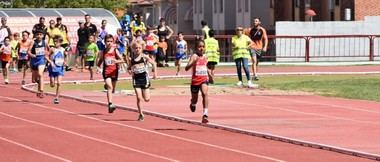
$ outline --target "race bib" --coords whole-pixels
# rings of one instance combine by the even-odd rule
[[[64,59],[62,58],[56,58],[54,62],[56,66],[63,66],[64,62]]]
[[[45,55],[45,48],[43,47],[39,47],[41,48],[35,48],[36,54],[36,56],[41,56]]]
[[[4,49],[3,53],[9,55],[11,54],[11,48],[4,48]]]
[[[86,55],[89,56],[94,56],[94,52],[90,50],[87,50]]]
[[[24,57],[25,56],[27,55],[28,49],[22,48],[20,50],[20,55]]]
[[[199,66],[201,67],[196,67],[195,74],[197,76],[208,76],[207,69],[207,67],[205,66]]]
[[[148,40],[147,42],[147,46],[154,46],[154,41],[152,40]]]
[[[107,65],[113,65],[114,64],[114,60],[111,58],[106,58],[105,61],[105,65],[109,66]]]
[[[145,72],[146,72],[146,68],[145,65],[141,64],[137,64],[133,66],[132,69],[133,73],[138,74]]]

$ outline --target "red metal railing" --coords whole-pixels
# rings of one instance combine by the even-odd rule
[[[267,52],[263,54],[262,59],[264,61],[301,61],[305,62],[322,61],[376,61],[376,58],[380,58],[380,36],[376,35],[337,35],[315,36],[278,36],[270,35],[268,38],[268,48]],[[216,38],[219,42],[221,55],[221,62],[232,62],[231,35],[217,35]],[[168,55],[170,59],[174,59],[175,53],[175,36],[169,40]],[[188,47],[193,51],[195,48],[196,35],[186,35],[185,39],[188,43]]]

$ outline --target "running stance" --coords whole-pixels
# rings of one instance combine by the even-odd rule
[[[146,56],[143,52],[143,43],[139,41],[135,42],[133,42],[132,47],[134,51],[135,52],[132,52],[131,58],[128,69],[129,69],[129,73],[132,74],[133,86],[136,94],[137,104],[138,109],[139,113],[138,121],[143,121],[144,119],[144,115],[142,109],[141,102],[143,99],[146,103],[150,101],[150,93],[149,88],[151,84],[150,83],[148,69],[148,65],[147,67],[148,62],[152,64],[153,66],[153,78],[154,80],[157,76],[157,67],[155,61],[147,55]]]
[[[267,51],[268,41],[268,39],[266,31],[261,25],[261,22],[259,18],[255,18],[254,21],[253,27],[250,31],[250,38],[252,39],[253,43],[251,47],[251,51],[252,65],[253,75],[254,80],[259,80],[257,73],[258,68],[259,60],[261,57],[262,53]]]
[[[36,31],[37,36],[36,37],[36,38],[29,48],[28,53],[31,59],[30,60],[30,64],[32,71],[32,82],[38,84],[38,90],[37,97],[43,98],[44,96],[43,90],[44,90],[43,80],[43,75],[45,67],[46,61],[46,57],[48,57],[47,53],[48,49],[48,45],[46,41],[44,40],[43,39],[43,31]]]
[[[214,30],[210,30],[208,35],[210,36],[208,38],[204,40],[205,44],[205,54],[207,55],[208,61],[207,66],[208,70],[209,82],[210,84],[214,84],[214,82],[215,66],[219,63],[220,55],[219,50],[219,46],[218,41],[214,38],[215,32]]]
[[[89,35],[89,42],[86,47],[85,60],[85,67],[89,70],[90,74],[90,80],[93,80],[93,69],[95,62],[96,59],[99,53],[99,49],[96,43],[95,42],[95,36],[91,35],[90,37]]]
[[[4,83],[7,84],[9,83],[9,70],[10,64],[12,60],[12,55],[11,57],[12,49],[10,42],[10,38],[9,37],[5,37],[4,42],[4,44],[0,47],[1,59],[2,72],[3,72]]]
[[[248,60],[250,57],[248,49],[252,43],[251,39],[247,36],[243,34],[243,28],[241,27],[237,27],[236,29],[236,33],[237,35],[232,36],[232,55],[236,65],[238,77],[239,81],[238,80],[237,86],[241,86],[243,85],[242,78],[242,74],[241,70],[242,64],[247,78],[248,83],[248,87],[253,87],[253,86],[250,75],[248,63]]]
[[[29,39],[29,35],[31,34],[27,31],[23,31],[22,34],[22,38],[18,43],[17,47],[18,51],[18,71],[22,71],[23,73],[23,77],[21,83],[23,85],[25,85],[26,72],[29,67],[28,60],[29,60],[28,53],[29,48],[33,43],[33,41]]]
[[[55,98],[53,102],[55,104],[59,104],[60,86],[61,86],[62,78],[64,75],[64,67],[66,64],[66,56],[67,56],[65,48],[61,46],[63,39],[61,36],[57,35],[53,37],[53,41],[56,47],[52,47],[49,53],[49,57],[46,58],[49,63],[48,69],[50,81],[50,86],[54,88],[56,84],[56,94]]]
[[[197,42],[197,49],[196,53],[191,56],[189,61],[185,69],[187,71],[192,68],[192,75],[191,88],[190,86],[192,96],[191,101],[190,108],[192,112],[195,112],[198,99],[199,90],[201,91],[203,100],[202,102],[203,106],[203,112],[202,123],[208,123],[208,81],[207,60],[207,55],[206,57],[204,53],[205,51],[205,45],[204,41],[201,41]]]
[[[183,33],[181,32],[179,32],[178,35],[178,40],[176,42],[176,58],[175,65],[177,68],[177,70],[176,75],[178,76],[180,71],[181,61],[183,59],[186,57],[187,49],[187,43],[184,39]]]
[[[118,79],[118,74],[119,64],[124,62],[118,51],[114,46],[114,41],[113,36],[109,34],[105,36],[106,47],[104,51],[99,55],[99,57],[97,65],[99,68],[103,63],[103,78],[105,82],[105,88],[107,89],[108,113],[113,113],[113,112],[116,108],[114,104],[112,102],[112,95],[115,91],[116,84]]]

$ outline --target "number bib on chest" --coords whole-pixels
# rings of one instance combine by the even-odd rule
[[[41,48],[35,48],[36,54],[36,56],[41,56],[45,55],[45,48],[43,47],[39,47]]]
[[[132,70],[134,74],[138,74],[146,72],[146,68],[144,64],[137,64],[133,66],[132,69]]]
[[[62,58],[56,58],[54,62],[56,66],[63,66],[64,62],[64,59]]]
[[[22,48],[20,50],[20,55],[23,57],[25,57],[27,54],[28,49]]]
[[[114,59],[112,58],[105,58],[105,65],[109,66],[110,65],[114,65]]]
[[[198,66],[200,67],[196,67],[195,74],[197,76],[207,76],[208,75],[207,71],[207,67],[205,66]]]
[[[89,49],[86,53],[87,56],[94,56],[94,52],[90,50]]]

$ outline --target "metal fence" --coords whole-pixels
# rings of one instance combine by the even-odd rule
[[[380,36],[376,35],[340,35],[318,36],[276,36],[270,35],[268,38],[268,51],[262,55],[262,61],[283,62],[291,61],[294,62],[305,62],[328,61],[375,61],[380,60]],[[219,35],[215,37],[219,42],[221,57],[221,62],[232,62],[231,35]],[[169,40],[169,46],[168,53],[169,59],[173,60],[175,55],[175,36]],[[188,46],[191,52],[195,49],[196,35],[186,35],[184,39],[188,42]]]

